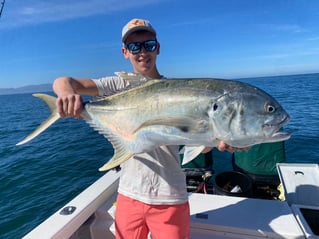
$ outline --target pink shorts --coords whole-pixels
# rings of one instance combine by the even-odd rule
[[[190,214],[189,203],[187,202],[181,204],[171,205],[149,205],[122,195],[118,194],[116,206],[115,222],[116,230],[116,239],[146,239],[150,231],[153,239],[160,239],[164,238],[177,239],[190,239]]]

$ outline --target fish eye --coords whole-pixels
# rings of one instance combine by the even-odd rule
[[[274,106],[270,104],[266,104],[265,107],[266,112],[271,113],[275,112],[276,109],[275,106]]]
[[[215,103],[213,105],[213,111],[216,111],[218,109],[218,105],[219,104]]]

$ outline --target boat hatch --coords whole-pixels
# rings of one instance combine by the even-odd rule
[[[319,238],[319,172],[319,168],[318,164],[298,164],[282,163],[277,165],[277,167],[281,182],[285,191],[285,196],[286,200],[291,207],[295,215],[307,238]]]

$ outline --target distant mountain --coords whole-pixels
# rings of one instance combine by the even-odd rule
[[[17,88],[0,88],[0,95],[18,94],[27,93],[34,93],[51,92],[52,90],[52,84],[41,84],[39,85],[30,85]]]

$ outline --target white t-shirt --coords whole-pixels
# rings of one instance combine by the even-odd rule
[[[121,165],[121,174],[118,192],[133,199],[149,204],[159,205],[160,204],[179,204],[188,201],[185,175],[180,166],[180,158],[178,152],[178,146],[160,146],[151,152],[147,153],[138,154],[131,158]],[[120,77],[114,76],[112,77],[105,77],[93,80],[97,87],[100,96],[113,94],[129,87],[131,83]]]

